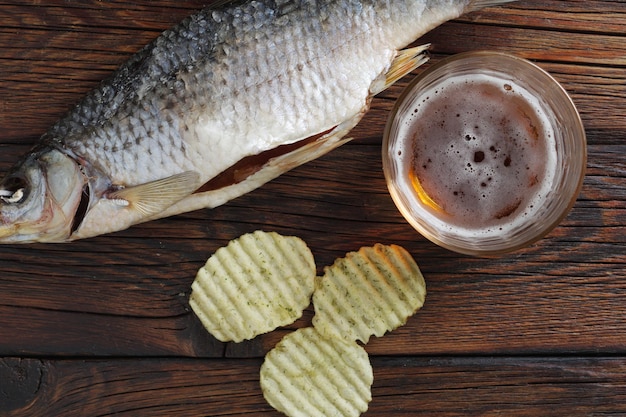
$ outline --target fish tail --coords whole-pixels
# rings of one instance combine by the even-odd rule
[[[486,7],[495,6],[506,3],[512,2],[517,0],[471,0],[465,9],[465,12],[469,12],[478,10]]]

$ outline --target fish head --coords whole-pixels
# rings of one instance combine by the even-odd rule
[[[72,158],[59,150],[51,148],[37,149],[27,155],[15,166],[8,173],[0,183],[0,243],[63,242],[68,240],[75,225],[75,221],[87,182],[79,164]]]

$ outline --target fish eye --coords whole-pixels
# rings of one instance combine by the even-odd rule
[[[9,177],[0,187],[0,199],[4,202],[8,204],[18,204],[24,201],[27,195],[26,181],[19,177]]]

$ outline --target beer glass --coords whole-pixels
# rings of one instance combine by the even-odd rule
[[[527,246],[544,236],[561,222],[573,205],[582,186],[586,163],[586,140],[584,128],[577,110],[568,94],[553,77],[533,63],[510,54],[486,51],[475,51],[452,56],[430,67],[413,80],[395,104],[386,126],[383,141],[383,169],[391,196],[401,213],[416,230],[436,244],[454,251],[477,256],[502,254]]]

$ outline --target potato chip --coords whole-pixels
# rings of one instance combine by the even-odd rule
[[[343,417],[357,416],[366,411],[372,398],[371,391],[373,380],[373,370],[366,351],[354,341],[350,342],[337,338],[324,338],[314,327],[307,327],[286,335],[266,356],[260,372],[260,383],[266,401],[273,407],[288,416],[339,416]]]
[[[337,259],[333,265],[325,268],[325,275],[317,281],[313,297],[315,312],[312,324],[327,337],[335,336],[350,340],[360,340],[366,344],[371,335],[380,336],[400,326],[423,305],[426,293],[425,281],[416,263],[409,253],[400,246],[376,244],[372,247],[365,247],[356,252],[350,252],[343,258]]]
[[[291,323],[298,319],[309,304],[314,287],[316,271],[313,255],[307,246],[301,239],[292,236],[286,237],[273,232],[258,231],[242,236],[216,251],[199,271],[192,285],[190,305],[206,329],[220,341],[242,341]]]

